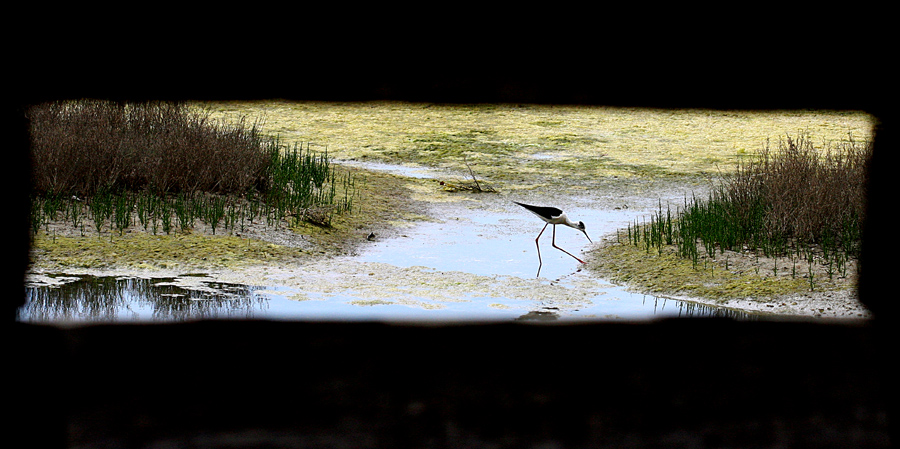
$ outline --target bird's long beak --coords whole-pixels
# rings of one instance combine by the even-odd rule
[[[588,238],[589,242],[592,243],[592,241],[588,235],[586,231],[583,230],[584,235]]]

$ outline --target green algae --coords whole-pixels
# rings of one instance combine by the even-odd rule
[[[782,296],[811,291],[811,282],[802,270],[799,274],[785,271],[778,274],[772,274],[762,271],[735,268],[734,263],[729,269],[726,259],[711,260],[707,259],[696,265],[691,261],[677,256],[674,247],[665,247],[660,251],[654,249],[649,252],[643,248],[628,244],[607,243],[590,251],[589,268],[604,275],[613,282],[626,284],[650,293],[661,294],[670,294],[723,301],[731,299],[753,298],[759,301],[766,301]],[[813,290],[821,292],[852,288],[852,279],[828,279],[822,277],[813,284]]]
[[[789,133],[805,132],[825,141],[871,138],[874,122],[871,116],[859,111],[720,111],[716,110],[621,108],[590,106],[494,104],[488,105],[460,105],[384,102],[332,103],[316,102],[259,101],[196,103],[219,119],[232,120],[247,116],[260,121],[263,132],[274,134],[288,142],[307,142],[327,146],[329,154],[337,159],[367,160],[391,163],[414,163],[466,172],[465,160],[476,165],[477,174],[489,181],[503,181],[510,184],[529,183],[537,179],[557,179],[562,175],[573,181],[588,181],[602,177],[671,177],[709,175],[732,169],[735,161],[752,151],[763,147],[767,139],[776,139]],[[550,163],[534,155],[552,157]]]
[[[34,238],[32,253],[33,264],[45,269],[125,267],[143,269],[186,269],[192,267],[238,267],[274,261],[294,259],[303,256],[304,250],[282,246],[257,240],[224,235],[217,236],[188,234],[168,235],[153,235],[140,233],[117,237],[50,237],[42,234]]]

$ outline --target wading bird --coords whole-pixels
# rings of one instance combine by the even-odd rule
[[[553,225],[553,231],[552,246],[562,251],[584,264],[585,262],[561,248],[555,245],[555,228],[557,224],[562,224],[573,228],[582,231],[591,243],[592,242],[585,229],[584,223],[580,221],[576,223],[570,221],[563,211],[560,208],[529,205],[513,201],[514,203],[523,207],[533,213],[547,223],[535,239],[539,261],[538,276],[542,262],[540,253],[539,240],[540,237],[548,225]]]

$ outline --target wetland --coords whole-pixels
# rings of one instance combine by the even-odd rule
[[[784,276],[769,276],[765,258],[735,255],[729,268],[717,272],[728,279],[707,277],[717,271],[712,262],[698,270],[668,259],[641,256],[618,244],[620,230],[664,204],[679,204],[686,198],[705,195],[714,180],[757,149],[788,134],[805,133],[823,147],[832,142],[870,138],[874,124],[869,116],[851,111],[750,111],[658,110],[570,106],[288,102],[277,101],[202,103],[190,105],[224,122],[254,121],[263,133],[328,155],[340,175],[352,174],[357,187],[351,212],[335,215],[327,226],[304,221],[256,222],[216,233],[199,221],[189,230],[157,234],[134,227],[123,232],[87,233],[62,220],[46,223],[35,236],[27,286],[30,307],[19,319],[39,321],[152,320],[223,318],[428,320],[531,319],[643,319],[676,316],[728,316],[746,319],[764,316],[863,318],[868,314],[855,299],[853,274],[818,284],[818,290]],[[584,266],[550,247],[549,229],[541,239],[543,261],[539,277],[534,239],[544,224],[511,201],[562,207],[572,219],[585,221],[593,246],[578,231],[559,227],[556,244],[588,262]],[[88,307],[86,297],[105,298]],[[57,305],[78,297],[68,309]],[[491,189],[473,190],[474,183]]]

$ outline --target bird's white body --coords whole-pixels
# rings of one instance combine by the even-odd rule
[[[538,216],[548,223],[551,224],[561,224],[578,229],[579,227],[577,224],[569,220],[567,216],[563,212],[563,214],[554,217],[546,218],[539,215]]]
[[[580,221],[576,223],[571,221],[562,210],[554,207],[536,206],[521,203],[513,201],[519,205],[530,211],[547,223],[539,234],[535,240],[537,248],[539,261],[542,265],[538,240],[548,225],[553,225],[553,235],[552,246],[560,250],[574,258],[584,264],[585,262],[559,247],[555,245],[555,231],[556,225],[562,224],[579,230],[583,232],[590,242],[591,240],[586,231],[584,223]],[[539,264],[538,275],[540,272],[540,266]]]

